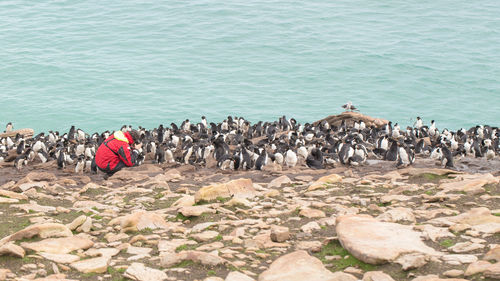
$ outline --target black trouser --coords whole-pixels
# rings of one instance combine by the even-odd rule
[[[105,173],[109,176],[111,176],[115,173],[122,169],[122,168],[127,166],[126,165],[123,161],[121,161],[112,169],[110,169],[109,164],[108,162],[108,166],[104,169],[100,168],[102,167],[97,166],[99,170]]]

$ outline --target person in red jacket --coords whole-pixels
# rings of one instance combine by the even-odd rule
[[[142,144],[138,143],[139,139],[139,132],[133,130],[129,132],[116,131],[101,144],[98,149],[95,156],[95,163],[100,170],[106,173],[109,177],[126,166],[130,167],[136,165],[137,152],[133,151],[141,148]]]

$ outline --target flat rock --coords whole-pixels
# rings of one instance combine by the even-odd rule
[[[322,211],[317,209],[307,208],[303,208],[299,213],[299,215],[304,217],[311,218],[322,218],[326,217],[326,214]]]
[[[171,205],[171,207],[181,207],[192,206],[196,203],[195,202],[194,196],[188,195],[187,195],[180,198]]]
[[[487,252],[483,258],[485,260],[494,260],[498,262],[500,262],[500,246],[499,246],[494,247],[494,248]]]
[[[366,272],[363,276],[363,277],[362,281],[394,281],[394,279],[390,276],[381,271],[369,271],[371,272]]]
[[[396,260],[401,254],[416,253],[421,253],[429,255],[440,255],[440,253],[425,245],[420,238],[420,233],[416,232],[409,226],[392,223],[380,222],[370,216],[362,215],[346,215],[337,218],[336,227],[336,232],[340,242],[344,248],[357,258],[366,263],[375,264],[381,264]]]
[[[67,263],[72,263],[77,261],[80,260],[80,257],[76,255],[66,254],[57,254],[41,252],[37,254],[48,260],[58,263],[66,264]]]
[[[10,241],[15,241],[27,238],[31,238],[37,236],[41,238],[56,237],[69,237],[73,236],[72,231],[64,225],[56,223],[42,223],[44,224],[31,225],[26,228],[4,238],[0,242],[0,246]]]
[[[25,252],[23,248],[19,246],[14,244],[12,241],[1,246],[0,247],[0,256],[5,255],[9,255],[11,256],[23,258],[25,256]]]
[[[240,179],[233,180],[226,183],[217,184],[205,186],[198,190],[195,194],[195,202],[216,200],[218,197],[225,198],[232,197],[253,198],[257,193],[254,187],[251,179],[240,178]]]
[[[163,217],[155,213],[143,211],[139,211],[125,216],[116,218],[110,221],[109,224],[110,225],[120,224],[122,232],[133,231],[140,231],[148,228],[152,230],[157,229],[167,229],[173,226],[171,224],[167,223]]]
[[[455,191],[463,191],[469,193],[477,191],[485,185],[493,183],[498,183],[499,179],[495,177],[492,174],[488,173],[486,174],[464,175],[465,179],[461,181],[443,183],[438,187],[446,192]]]
[[[79,261],[71,263],[70,266],[83,273],[105,273],[107,270],[109,263],[111,259],[110,257],[96,257],[98,258],[93,258]]]
[[[203,242],[211,240],[217,237],[219,234],[218,232],[210,230],[202,232],[201,233],[193,234],[190,236],[193,238],[197,241],[199,242]]]
[[[202,215],[204,213],[208,213],[215,214],[216,212],[217,211],[213,209],[203,205],[199,205],[201,206],[186,206],[179,209],[178,212],[187,217],[189,217],[194,216],[194,217]]]
[[[135,171],[133,171],[130,169],[122,169],[114,174],[110,179],[128,182],[134,182],[141,181],[149,179],[150,178],[146,175]]]
[[[484,272],[484,276],[488,278],[496,279],[500,279],[500,262],[498,262],[488,267]]]
[[[412,281],[469,281],[465,279],[449,278],[443,279],[438,277],[437,275],[428,275],[424,276],[420,276],[416,278],[412,279]]]
[[[256,280],[240,272],[236,271],[232,271],[227,275],[225,280],[223,281],[254,281]]]
[[[185,260],[190,260],[194,262],[199,263],[210,266],[215,266],[226,263],[226,260],[216,255],[209,253],[198,251],[190,250],[192,251],[182,251],[178,253],[172,252],[161,252],[160,257],[160,262],[161,266],[166,267],[170,267],[179,263]]]
[[[28,198],[26,195],[15,192],[10,191],[6,190],[0,189],[0,196],[3,196],[8,197],[13,199],[24,200],[28,200]],[[4,199],[6,199],[5,197]]]
[[[407,208],[399,207],[387,211],[375,218],[377,219],[377,220],[385,222],[404,222],[415,223],[416,219],[411,209]]]
[[[441,257],[442,260],[447,263],[452,265],[456,265],[467,264],[472,263],[478,261],[478,258],[474,255],[467,255],[455,254],[451,254],[449,255],[445,255]]]
[[[94,244],[92,241],[86,238],[77,236],[71,236],[73,237],[59,238],[51,238],[31,243],[24,242],[20,244],[23,248],[31,250],[38,252],[43,252],[57,254],[66,254],[71,252],[75,250],[83,249],[87,249],[93,246]]]
[[[307,190],[310,191],[312,191],[318,189],[322,189],[326,188],[326,185],[329,184],[340,182],[342,181],[342,177],[336,174],[332,174],[330,175],[321,177],[310,185]]]
[[[345,280],[354,281],[358,280],[354,276],[340,272],[333,273],[325,268],[321,261],[318,259],[309,255],[306,251],[299,250],[280,257],[273,262],[267,270],[260,274],[258,280],[261,281],[281,281],[285,280],[290,281],[301,281],[305,280],[312,281],[331,281],[338,280],[336,281]]]
[[[141,263],[132,263],[127,269],[125,273],[124,272],[124,277],[134,280],[141,281],[159,281],[166,280],[168,276],[167,275],[166,273],[160,270],[145,267],[145,265]]]
[[[272,180],[267,186],[269,188],[278,187],[278,188],[285,184],[291,184],[292,182],[288,176],[284,175],[282,176],[281,176]]]
[[[446,217],[441,217],[428,221],[428,223],[440,226],[453,226],[457,224],[461,224],[470,226],[474,230],[485,233],[495,233],[500,231],[500,217],[492,215],[490,209],[483,207],[473,208],[467,212],[460,214],[456,216]]]

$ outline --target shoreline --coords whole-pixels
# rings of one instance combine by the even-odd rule
[[[395,161],[386,161],[373,156],[360,165],[332,164],[320,169],[308,168],[304,158],[293,167],[269,163],[261,170],[224,170],[206,163],[172,163],[152,164],[150,160],[137,167],[125,168],[105,180],[102,173],[75,173],[72,165],[59,170],[56,161],[29,164],[18,171],[11,161],[0,166],[0,259],[0,280],[197,280],[201,281],[268,280],[375,280],[432,281],[496,280],[500,274],[500,159],[468,156],[454,158],[455,169],[443,169],[441,160],[418,156],[410,166],[396,168]],[[258,144],[265,140],[266,136],[253,139],[252,143]]]

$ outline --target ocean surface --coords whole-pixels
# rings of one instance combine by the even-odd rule
[[[341,105],[351,100],[364,114],[388,119],[405,126],[414,122],[416,116],[421,116],[427,125],[434,118],[438,128],[456,129],[481,124],[500,125],[500,0],[425,0],[415,1],[325,0],[291,1],[259,0],[125,1],[110,0],[32,1],[2,0],[0,7],[0,132],[10,120],[16,128],[34,128],[37,132],[52,130],[67,131],[72,124],[90,132],[119,129],[123,124],[152,128],[162,124],[178,123],[187,118],[197,123],[204,114],[209,121],[219,122],[229,115],[242,116],[253,122],[259,120],[272,121],[283,115],[296,118],[300,123],[311,122],[342,111]]]

